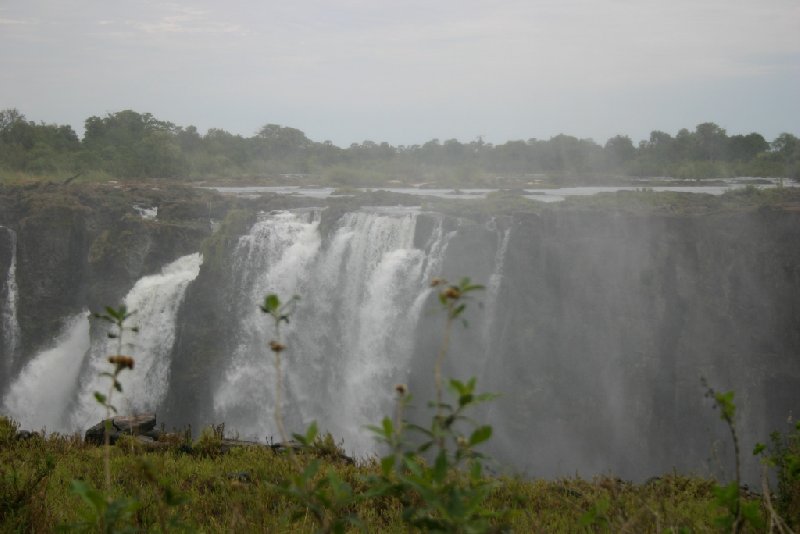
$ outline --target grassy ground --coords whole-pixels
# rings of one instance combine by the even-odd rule
[[[127,527],[139,531],[181,530],[209,532],[315,532],[315,523],[304,507],[279,491],[276,487],[296,473],[298,465],[287,455],[263,446],[239,446],[222,453],[219,441],[208,434],[191,448],[177,441],[162,450],[148,451],[132,440],[122,441],[111,450],[112,487],[108,495],[111,499],[132,498],[139,502],[129,519],[118,522],[117,528]],[[499,515],[491,521],[498,531],[529,532],[719,532],[716,521],[727,513],[715,503],[714,481],[669,473],[640,485],[608,477],[587,480],[574,478],[550,481],[515,478],[498,478],[485,506]],[[76,527],[91,516],[92,507],[71,489],[73,480],[81,480],[96,488],[103,488],[103,448],[83,443],[79,436],[20,439],[13,437],[5,420],[5,436],[0,443],[0,529],[4,532],[52,532],[69,525]],[[357,514],[367,532],[409,532],[403,521],[400,502],[391,496],[359,500],[346,511]],[[329,455],[321,460],[352,486],[355,494],[364,493],[366,478],[381,471],[376,462],[358,462],[353,465]],[[301,466],[326,451],[318,451],[296,454]],[[760,504],[759,496],[749,495],[747,500]]]

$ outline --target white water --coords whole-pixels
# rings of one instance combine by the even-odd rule
[[[134,205],[133,208],[143,219],[153,220],[157,218],[158,212],[158,207],[148,207],[144,206]]]
[[[511,233],[511,227],[501,230],[496,230],[498,235],[498,246],[495,254],[494,269],[486,286],[486,303],[484,309],[483,333],[483,338],[486,344],[486,357],[484,361],[490,361],[488,357],[491,353],[493,349],[492,337],[497,335],[495,324],[495,319],[497,311],[499,292],[504,275],[504,265]]]
[[[666,191],[720,195],[733,190],[747,187],[746,178],[723,180],[726,185],[700,186],[689,186],[673,185],[651,186],[647,180],[640,180],[641,186],[590,186],[555,188],[524,188],[526,198],[541,202],[560,202],[571,196],[590,196],[595,194],[622,191],[635,191],[644,187],[655,192]],[[221,193],[247,197],[256,197],[265,193],[275,193],[322,199],[332,196],[350,196],[348,195],[336,195],[336,188],[330,187],[278,186],[251,186],[249,187],[209,187]],[[359,191],[384,191],[419,196],[432,196],[454,200],[485,199],[488,194],[500,190],[492,188],[466,188],[462,189],[442,188],[392,187],[375,186],[366,188],[358,188]],[[788,180],[772,179],[773,184],[760,184],[753,186],[760,189],[777,188],[781,182],[783,187],[799,187],[800,183]],[[670,181],[670,179],[660,179],[657,181]]]
[[[297,430],[314,420],[347,444],[348,451],[361,455],[373,449],[372,439],[362,426],[377,422],[391,407],[394,383],[406,381],[408,365],[413,351],[415,327],[428,291],[428,277],[439,268],[448,237],[439,226],[423,249],[413,247],[417,213],[409,210],[371,210],[345,214],[324,241],[319,228],[318,212],[279,212],[257,223],[239,242],[235,259],[239,290],[240,330],[236,335],[239,345],[214,394],[215,418],[247,437],[279,439],[273,417],[275,373],[273,356],[265,346],[273,336],[272,324],[255,306],[269,293],[277,293],[284,299],[294,294],[303,295],[290,324],[280,327],[288,349],[282,354],[285,395],[283,407],[290,428]]]
[[[199,252],[182,257],[163,268],[159,274],[144,277],[137,282],[124,299],[124,304],[135,313],[127,322],[127,326],[138,326],[139,333],[126,332],[123,339],[125,343],[122,352],[135,358],[135,367],[133,371],[125,371],[119,376],[124,390],[122,394],[116,393],[112,402],[121,413],[138,413],[155,410],[167,394],[170,374],[170,356],[174,342],[177,314],[187,287],[199,274],[202,258]],[[76,429],[85,428],[105,416],[104,408],[98,405],[92,394],[96,391],[107,393],[110,379],[98,375],[111,370],[106,356],[117,353],[117,340],[106,338],[105,322],[100,335],[93,340],[88,354],[89,362],[78,389],[76,405],[70,417],[70,427]]]
[[[23,428],[36,430],[46,428],[50,431],[58,431],[73,430],[65,425],[65,413],[72,400],[82,365],[84,355],[90,347],[88,312],[85,311],[69,319],[56,339],[53,347],[40,353],[24,367],[3,399],[3,407],[5,412],[20,423]]]
[[[9,233],[11,244],[11,254],[10,263],[4,287],[0,293],[5,295],[0,312],[0,321],[2,325],[3,343],[1,354],[5,355],[5,374],[9,373],[15,359],[20,337],[20,331],[17,312],[18,290],[16,279],[17,245],[17,237],[14,231],[5,227],[0,227]]]

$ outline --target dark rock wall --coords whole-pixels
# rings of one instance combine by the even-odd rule
[[[18,315],[21,331],[21,355],[12,372],[17,372],[35,353],[48,345],[61,328],[66,318],[85,309],[99,310],[106,305],[116,306],[139,278],[158,271],[163,265],[181,256],[199,250],[202,242],[211,232],[209,213],[219,211],[216,196],[185,188],[165,191],[152,187],[115,187],[111,185],[83,186],[58,186],[51,184],[36,184],[28,186],[0,189],[0,204],[5,210],[0,216],[0,223],[17,231],[17,283],[19,290]],[[162,203],[166,207],[156,220],[145,219],[134,209],[135,205],[158,208]],[[0,243],[0,270],[6,274],[11,255],[10,249]],[[200,203],[205,209],[196,209]]]

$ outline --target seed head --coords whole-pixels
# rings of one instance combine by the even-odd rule
[[[403,396],[407,393],[407,388],[406,384],[399,383],[401,384],[395,384],[395,390],[398,395]]]
[[[269,344],[270,349],[274,352],[276,353],[280,353],[281,352],[286,348],[285,345],[275,340],[271,340]]]
[[[430,287],[435,287],[444,283],[445,283],[445,280],[441,278],[437,277],[436,277],[431,280]]]
[[[443,293],[444,296],[449,299],[456,300],[461,297],[461,291],[458,287],[450,286],[444,290]]]
[[[123,355],[115,355],[113,356],[109,356],[108,359],[109,363],[117,366],[118,368],[123,369],[127,368],[132,370],[134,367],[134,360],[132,357]]]

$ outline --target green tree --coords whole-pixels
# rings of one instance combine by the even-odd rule
[[[754,132],[747,135],[736,135],[729,137],[727,150],[730,159],[738,161],[750,161],[756,158],[760,154],[766,152],[770,147],[769,143],[759,134]]]
[[[116,176],[123,178],[157,178],[176,177],[185,172],[188,166],[176,136],[177,129],[173,123],[158,120],[149,113],[141,114],[131,110],[124,110],[102,118],[94,116],[86,119],[83,145],[90,154],[96,165]]]
[[[773,159],[783,165],[783,176],[789,177],[795,179],[800,179],[800,139],[789,133],[782,133],[771,144]]]
[[[693,147],[693,155],[695,159],[710,161],[717,161],[727,159],[728,138],[725,130],[713,122],[698,124],[695,131]]]
[[[636,150],[629,136],[618,135],[609,139],[606,143],[603,150],[606,158],[609,164],[612,168],[620,168],[635,157]]]

